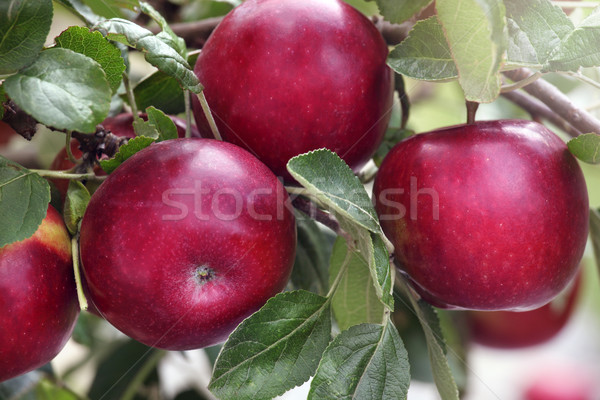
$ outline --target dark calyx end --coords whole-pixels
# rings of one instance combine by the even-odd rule
[[[213,279],[215,275],[213,270],[210,268],[204,265],[203,265],[195,269],[194,275],[196,280],[198,284],[204,284],[208,282]]]

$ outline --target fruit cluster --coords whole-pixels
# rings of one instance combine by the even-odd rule
[[[91,309],[125,334],[149,346],[172,350],[196,349],[223,342],[240,323],[286,287],[292,270],[296,248],[296,219],[284,184],[298,185],[285,168],[291,157],[323,147],[336,152],[356,173],[369,161],[382,142],[392,111],[394,75],[386,63],[388,48],[372,22],[340,0],[248,0],[228,14],[207,41],[194,67],[212,111],[209,115],[193,97],[193,111],[199,131],[184,139],[185,126],[175,117],[179,138],[154,143],[129,157],[94,190],[81,222],[78,238],[83,288]],[[383,231],[394,246],[396,265],[421,297],[439,308],[487,311],[524,311],[543,308],[575,278],[588,235],[588,196],[582,171],[562,140],[539,123],[519,120],[475,122],[416,135],[398,143],[383,160],[374,182],[373,200]],[[72,241],[57,211],[49,206],[46,218],[33,237],[0,248],[0,382],[26,372],[52,360],[70,336],[79,312],[72,268]],[[103,126],[118,136],[134,138],[131,113],[107,119]],[[500,346],[487,329],[485,314],[473,313],[473,330]],[[51,168],[64,171],[76,167],[63,149]],[[69,182],[54,180],[64,202]],[[562,326],[575,301],[570,297],[568,309],[553,326]],[[76,158],[83,156],[75,139],[69,152]],[[213,139],[218,131],[223,141]]]

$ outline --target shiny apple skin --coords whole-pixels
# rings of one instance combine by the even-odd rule
[[[55,209],[49,206],[46,217],[32,237],[0,248],[0,382],[7,380],[35,369],[51,361],[62,349],[70,337],[79,314],[79,310],[72,264],[70,239],[61,217]]]
[[[288,182],[292,179],[286,169],[287,161],[296,155],[320,148],[333,150],[357,172],[369,160],[381,142],[389,121],[393,97],[393,74],[386,64],[387,46],[372,22],[349,5],[339,0],[248,0],[230,12],[210,36],[198,58],[194,71],[204,87],[204,92],[223,139],[247,149]],[[193,109],[199,131],[203,137],[213,137],[197,99],[193,96]]]
[[[508,311],[467,311],[465,317],[471,340],[484,346],[506,349],[515,349],[542,344],[556,336],[568,323],[575,309],[581,286],[581,273],[578,273],[571,284],[560,294],[550,302],[539,308],[532,310],[520,312]]]
[[[586,243],[588,228],[588,196],[584,178],[577,162],[560,138],[539,123],[521,120],[480,121],[474,124],[451,127],[417,135],[400,142],[384,159],[374,184],[374,201],[384,231],[394,245],[397,259],[421,296],[437,307],[483,310],[525,310],[537,308],[547,303],[561,291],[574,277]]]
[[[181,350],[205,347],[224,341],[238,324],[284,288],[290,276],[295,254],[296,230],[293,213],[284,204],[288,199],[284,187],[269,169],[248,152],[234,145],[210,139],[176,139],[155,144],[135,154],[112,173],[93,195],[82,221],[80,246],[83,268],[91,300],[106,319],[125,334],[147,345],[172,350]],[[210,269],[209,276],[203,281],[198,274],[203,266]]]

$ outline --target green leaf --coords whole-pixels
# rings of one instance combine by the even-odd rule
[[[332,299],[332,309],[340,330],[344,330],[354,325],[365,323],[382,323],[384,315],[384,308],[376,293],[372,277],[369,271],[369,266],[363,257],[354,250],[348,249],[346,241],[339,236],[334,245],[330,265],[330,287],[345,263],[346,270]]]
[[[98,15],[88,6],[80,0],[54,0],[56,1],[82,20],[89,26],[91,26],[99,22],[103,18]]]
[[[272,298],[257,312],[242,322],[225,343],[214,367],[213,375],[208,389],[220,399],[250,400],[271,399],[308,380],[315,372],[324,350],[329,342],[331,329],[330,304],[326,298],[307,291],[295,291],[282,293]]]
[[[429,5],[433,0],[375,0],[383,17],[390,22],[399,24],[409,19]]]
[[[436,312],[431,305],[420,299],[417,301],[411,292],[408,297],[424,331],[434,380],[440,396],[442,400],[459,400],[459,392],[446,357],[446,346],[438,318]],[[407,287],[405,291],[410,292]]]
[[[574,156],[584,162],[592,164],[600,164],[600,135],[593,133],[587,133],[570,140],[567,144],[570,151]]]
[[[70,233],[73,235],[78,231],[78,225],[81,220],[82,219],[90,199],[90,193],[82,182],[74,180],[70,180],[63,209],[63,214],[66,225]]]
[[[388,322],[384,325],[368,324],[356,325],[341,333],[327,347],[311,385],[308,400],[330,399],[391,400],[406,399],[410,382],[408,356],[401,339],[392,323]]]
[[[149,16],[160,26],[162,31],[156,35],[158,37],[171,47],[175,49],[182,57],[187,58],[187,48],[184,40],[176,35],[172,30],[167,22],[162,15],[155,10],[148,2],[139,2],[140,10],[145,14]]]
[[[101,160],[100,163],[101,168],[107,173],[109,174],[113,171],[126,160],[134,154],[155,142],[155,139],[144,136],[138,136],[131,139],[125,144],[120,147],[118,152],[113,158],[106,160]]]
[[[506,46],[505,25],[505,9],[501,0],[436,0],[436,6],[438,18],[443,27],[446,38],[458,71],[459,81],[467,100],[477,102],[491,102],[497,98],[500,91],[501,81],[499,72]]]
[[[576,71],[583,67],[595,67],[600,66],[600,49],[598,45],[600,41],[600,7],[596,7],[590,15],[579,24],[570,34],[565,36],[560,45],[556,47],[543,69],[547,71]]]
[[[0,248],[8,244],[31,237],[36,231],[45,217],[50,199],[50,188],[48,182],[40,176],[7,159],[0,157],[0,219],[2,226],[0,230]]]
[[[295,289],[304,289],[324,296],[328,290],[328,271],[332,239],[311,219],[306,216],[300,214],[296,216],[297,228],[297,245],[294,266],[291,277],[291,282]]]
[[[597,267],[600,272],[600,210],[591,209],[590,212],[590,227],[589,225],[590,236],[594,252]]]
[[[125,70],[125,66],[120,50],[107,40],[98,32],[91,32],[88,28],[76,26],[73,26],[62,32],[60,36],[55,39],[56,45],[62,48],[67,48],[81,54],[83,54],[95,60],[102,68],[111,87],[112,93],[115,93],[119,87],[122,80],[122,76]]]
[[[139,110],[152,106],[162,110],[168,114],[177,114],[185,112],[184,93],[177,80],[161,71],[157,71],[145,79],[138,83],[134,89],[134,95],[137,107]]]
[[[507,55],[508,62],[515,65],[540,67],[546,62],[552,51],[554,51],[564,37],[574,30],[573,24],[560,7],[554,5],[548,0],[504,0],[509,36]]]
[[[109,39],[118,41],[145,53],[145,59],[151,64],[168,75],[174,77],[180,83],[182,87],[189,90],[194,93],[201,93],[202,87],[187,61],[173,48],[148,30],[130,21],[119,18],[103,21],[96,25],[96,29],[104,31]]]
[[[42,379],[38,384],[35,389],[35,398],[38,400],[78,400],[83,399],[72,391],[66,388],[63,383],[57,383],[52,381],[48,379]]]
[[[357,224],[375,233],[382,233],[377,215],[369,197],[363,186],[345,162],[336,154],[327,149],[319,149],[295,157],[289,160],[287,168],[291,175],[311,193],[314,197],[338,216],[351,220]]]
[[[166,115],[162,111],[157,109],[153,107],[149,107],[145,110],[148,116],[148,123],[156,129],[159,135],[156,142],[172,139],[178,138],[178,134],[177,129],[172,119]]]
[[[53,14],[53,8],[51,0],[1,0],[0,5],[0,75],[12,74],[33,62],[38,56],[43,47],[51,25]]]
[[[52,48],[41,53],[35,63],[15,75],[9,77],[4,83],[5,90],[12,100],[26,112],[42,123],[50,127],[61,129],[74,130],[87,133],[95,132],[97,124],[101,123],[107,116],[111,99],[111,90],[101,66],[90,58],[67,49],[59,48]]]
[[[458,73],[442,28],[437,18],[434,16],[416,23],[406,39],[393,49],[388,56],[388,64],[392,69],[401,74],[415,79],[428,80],[432,81],[453,79],[457,77]]]

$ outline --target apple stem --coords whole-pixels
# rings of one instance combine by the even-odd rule
[[[79,260],[78,234],[76,234],[71,240],[72,257],[73,261],[73,267],[76,285],[77,295],[81,311],[84,311],[88,309],[88,303],[83,290],[80,271]]]
[[[191,122],[192,124],[191,117],[191,112],[190,95],[190,91],[186,89],[185,91],[184,89],[184,96],[185,114],[186,124],[185,137],[190,139],[191,135]]]
[[[57,179],[65,179],[88,180],[102,180],[107,178],[104,176],[96,176],[93,172],[87,173],[71,173],[71,170],[58,171],[50,170],[31,169],[30,171],[38,174],[43,177]]]
[[[395,73],[395,90],[397,91],[400,103],[401,109],[401,120],[400,129],[405,129],[409,118],[410,110],[410,101],[406,91],[404,78],[400,73]]]
[[[131,109],[132,115],[133,113],[134,119],[138,116],[138,111],[134,93],[127,73],[123,73],[123,82],[124,84]]]
[[[202,109],[211,129],[211,131],[215,139],[219,140],[223,140],[218,129],[207,101],[205,96],[203,92],[196,94],[201,105]]]
[[[66,141],[65,148],[67,156],[70,162],[74,164],[77,164],[77,160],[74,156],[71,150],[71,146],[70,144],[72,136],[72,132],[71,130],[67,130],[66,135]]]
[[[466,101],[467,115],[467,124],[473,124],[475,121],[476,114],[479,107],[479,103],[470,101]]]

